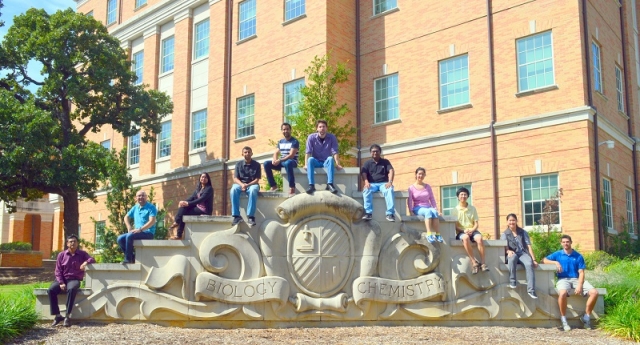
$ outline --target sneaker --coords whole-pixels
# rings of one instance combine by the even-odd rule
[[[372,214],[366,213],[365,213],[361,219],[364,220],[368,221],[371,220],[372,220]]]
[[[386,216],[386,220],[390,222],[395,222],[395,216],[393,214],[389,214],[387,215]]]
[[[584,315],[580,317],[580,319],[583,324],[585,329],[591,329],[590,319],[586,319],[583,317],[587,315]]]
[[[534,292],[536,291],[530,291],[532,292],[528,292],[528,295],[533,299],[538,299],[538,297],[536,293]]]
[[[71,323],[69,317],[65,317],[64,319],[63,326],[66,327],[70,327],[71,325]]]
[[[427,240],[429,243],[433,243],[436,242],[436,239],[434,235],[427,235],[425,234],[424,236]]]
[[[435,237],[437,241],[437,242],[442,243],[443,243],[443,239],[441,235],[440,234],[436,234],[438,235],[435,235]]]
[[[332,183],[328,183],[326,187],[326,190],[330,191],[333,194],[337,194],[338,192],[338,190],[334,187]]]
[[[313,194],[315,191],[316,190],[314,185],[310,185],[306,191],[307,194]]]
[[[58,316],[55,316],[52,325],[51,323],[51,327],[57,326],[58,324],[64,320],[64,318],[60,315],[56,315]]]
[[[255,218],[256,217],[248,217],[248,219],[247,224],[251,227],[255,226],[256,225]]]
[[[509,288],[514,289],[518,288],[517,287],[517,285],[515,284],[511,284],[510,282],[509,287]]]
[[[232,226],[234,226],[238,224],[243,222],[244,221],[242,217],[238,216],[234,216],[233,223],[232,221]]]
[[[571,329],[571,328],[567,322],[566,321],[562,321],[562,326],[564,331],[570,331]]]

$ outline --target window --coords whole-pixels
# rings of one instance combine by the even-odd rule
[[[112,149],[111,148],[111,145],[110,140],[106,140],[101,142],[101,146],[108,150]]]
[[[131,166],[139,164],[140,152],[140,133],[138,133],[133,136],[129,137],[129,144],[128,148],[129,154],[129,165]]]
[[[205,19],[195,25],[195,34],[194,55],[194,59],[197,59],[208,56],[209,50],[209,19]]]
[[[627,224],[627,230],[630,234],[634,234],[635,227],[634,225],[633,198],[633,194],[632,190],[627,189],[625,190],[626,198],[626,202]]]
[[[540,34],[534,35],[517,40],[518,87],[519,92],[523,92],[544,87],[554,84],[553,56],[552,43],[552,33],[549,31]]]
[[[96,248],[100,248],[104,246],[104,239],[106,228],[106,221],[95,221],[95,242]]]
[[[440,97],[440,108],[444,109],[470,103],[469,96],[468,56],[469,55],[464,55],[452,58],[445,60],[439,62]]]
[[[142,6],[147,4],[147,0],[135,0],[135,7],[138,8]]]
[[[603,182],[604,214],[605,222],[606,226],[609,230],[613,230],[613,218],[612,205],[611,182],[608,180],[603,178]]]
[[[288,21],[298,17],[305,14],[305,0],[285,0],[285,21]]]
[[[388,76],[374,80],[375,110],[375,123],[379,123],[399,118],[399,97],[398,74]]]
[[[88,17],[89,17],[93,18],[94,16],[93,10],[89,12],[85,15]]]
[[[452,211],[458,204],[458,199],[456,195],[457,190],[461,187],[466,187],[471,193],[472,187],[471,189],[471,184],[461,184],[459,185],[447,186],[441,188],[441,198],[442,198],[441,202],[443,215],[451,215]],[[468,204],[472,204],[472,199],[471,194],[467,200]]]
[[[374,0],[374,15],[377,15],[395,8],[397,8],[397,0]]]
[[[161,73],[171,72],[174,68],[174,36],[170,36],[172,37],[167,38],[162,41],[161,52]]]
[[[132,55],[132,68],[136,76],[136,79],[134,83],[135,85],[139,85],[142,84],[143,80],[143,69],[144,51],[140,51]]]
[[[284,85],[284,111],[285,121],[289,122],[290,117],[299,114],[299,105],[303,97],[300,91],[301,88],[305,86],[304,78],[298,80],[292,81]]]
[[[171,155],[171,133],[172,125],[171,121],[166,121],[161,124],[161,131],[158,135],[158,158],[167,157]]]
[[[524,226],[532,226],[540,224],[546,200],[554,197],[558,190],[558,174],[553,174],[549,175],[526,177],[522,179],[524,215]],[[556,219],[555,224],[559,224],[560,220],[559,205],[550,212],[551,216]]]
[[[603,92],[602,78],[601,67],[601,57],[600,46],[594,42],[592,42],[593,67],[594,87],[596,91]]]
[[[254,134],[254,95],[244,97],[237,99],[237,138],[241,138],[249,136]]]
[[[623,75],[621,69],[617,66],[615,66],[616,80],[617,102],[617,107],[618,111],[624,113],[624,106]]]
[[[107,25],[111,24],[116,22],[117,14],[117,1],[115,0],[108,0],[107,3]]]
[[[192,149],[202,148],[206,147],[206,138],[207,116],[207,110],[205,109],[193,113],[192,118]]]
[[[256,35],[256,0],[245,0],[239,4],[239,41],[249,37]]]

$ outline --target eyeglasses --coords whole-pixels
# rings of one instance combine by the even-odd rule
[[[381,151],[377,150],[371,150],[371,153],[378,153]]]

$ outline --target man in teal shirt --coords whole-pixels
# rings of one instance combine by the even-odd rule
[[[141,190],[136,193],[137,204],[133,207],[131,209],[124,218],[125,224],[129,232],[119,236],[117,241],[121,249],[125,254],[125,258],[122,264],[135,263],[133,252],[134,248],[133,244],[134,240],[153,239],[155,234],[155,227],[157,211],[156,207],[152,204],[147,202],[147,195],[145,191]],[[130,217],[134,219],[133,230],[130,221]]]

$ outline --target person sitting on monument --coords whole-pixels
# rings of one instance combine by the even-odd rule
[[[362,220],[371,220],[373,208],[372,203],[373,193],[379,191],[383,194],[386,204],[386,219],[391,222],[395,222],[394,191],[393,184],[394,170],[389,160],[380,157],[382,149],[378,144],[372,144],[370,150],[372,159],[367,161],[363,166],[361,170],[362,179],[364,180],[363,191],[364,207],[365,213]]]
[[[521,263],[525,268],[527,284],[527,291],[530,297],[534,299],[538,298],[535,291],[535,277],[534,268],[538,268],[538,263],[535,258],[529,235],[525,230],[517,226],[517,216],[512,213],[507,216],[508,227],[499,239],[507,241],[506,253],[507,257],[507,263],[509,271],[509,287],[513,289],[517,287],[516,271],[518,263]]]
[[[256,225],[255,219],[255,215],[258,193],[260,188],[259,183],[261,176],[261,167],[259,163],[252,159],[252,149],[246,145],[242,151],[244,159],[238,162],[235,167],[234,178],[235,182],[230,190],[230,194],[233,220],[232,225],[236,225],[244,221],[240,214],[240,194],[245,191],[249,197],[246,213],[248,218],[247,223],[250,227]]]
[[[154,239],[156,225],[157,208],[152,204],[147,201],[147,194],[143,189],[136,193],[137,204],[131,208],[124,218],[124,222],[129,232],[118,236],[117,242],[124,253],[124,260],[121,264],[135,263],[134,256],[134,240]],[[129,218],[133,218],[134,224],[133,230]]]
[[[459,201],[458,205],[452,210],[452,215],[457,219],[456,226],[456,239],[462,241],[464,247],[467,254],[473,265],[472,270],[472,274],[477,274],[480,268],[483,271],[490,271],[485,262],[485,250],[484,243],[482,239],[482,234],[478,231],[479,219],[476,208],[467,202],[471,192],[466,187],[461,187],[457,190],[456,195]],[[480,255],[480,262],[473,255],[472,242],[477,243],[478,251]]]
[[[332,134],[327,132],[327,122],[323,120],[317,120],[316,125],[317,133],[313,133],[308,136],[306,144],[305,159],[309,185],[305,193],[312,194],[315,192],[315,168],[324,167],[327,172],[327,183],[326,190],[328,190],[335,195],[338,191],[333,184],[334,180],[334,160],[335,162],[335,169],[342,169],[339,160],[338,142],[336,137]]]
[[[277,191],[277,187],[276,182],[273,176],[273,170],[278,170],[279,172],[283,166],[287,173],[287,178],[289,186],[289,195],[290,197],[295,195],[295,178],[293,170],[297,166],[298,160],[299,143],[297,139],[291,136],[291,125],[285,122],[281,126],[281,130],[284,136],[284,138],[279,141],[277,148],[273,156],[273,160],[268,160],[263,163],[266,176],[269,184],[271,188],[270,191]]]
[[[183,216],[188,215],[211,215],[213,211],[213,201],[214,193],[208,173],[202,173],[199,178],[194,193],[187,199],[178,203],[179,209],[170,228],[172,229],[177,228],[177,233],[169,238],[173,240],[178,240],[183,238],[185,224],[183,220]]]
[[[67,236],[67,245],[68,249],[59,253],[56,260],[55,273],[56,280],[53,282],[47,291],[49,299],[50,309],[51,315],[55,315],[54,320],[51,326],[55,326],[64,320],[63,326],[68,327],[71,325],[70,320],[76,295],[80,287],[80,283],[84,277],[84,271],[87,265],[96,261],[86,252],[78,248],[78,237],[74,235]],[[67,296],[66,311],[66,316],[63,318],[60,313],[58,302],[58,293],[66,292]]]
[[[418,167],[415,172],[416,181],[409,188],[409,196],[407,200],[409,211],[416,215],[424,217],[427,232],[423,236],[431,243],[438,242],[442,243],[443,240],[439,232],[439,215],[435,198],[431,187],[423,181],[427,171],[423,167]]]

